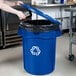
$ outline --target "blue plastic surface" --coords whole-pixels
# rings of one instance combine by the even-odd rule
[[[45,14],[39,10],[29,5],[25,4],[21,4],[22,7],[31,11],[45,18],[53,23],[57,25],[60,25],[61,23],[55,19],[51,17],[46,14]]]
[[[61,3],[64,4],[64,0],[61,0]]]
[[[61,35],[61,34],[60,30],[56,30],[45,32],[36,33],[28,31],[22,28],[19,28],[18,33],[18,34],[22,36],[23,46],[23,54],[24,68],[28,73],[35,75],[41,75],[39,76],[44,75],[51,73],[51,71],[52,73],[55,68],[55,58],[56,44],[56,37],[60,35]]]

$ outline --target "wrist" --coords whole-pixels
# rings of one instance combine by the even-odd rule
[[[21,11],[16,11],[16,15],[19,16],[21,13]]]

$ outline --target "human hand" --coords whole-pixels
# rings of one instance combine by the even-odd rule
[[[16,4],[16,5],[20,6],[21,4],[25,4],[21,1],[17,1]]]
[[[19,11],[18,10],[17,16],[18,16],[20,20],[27,18],[26,17],[23,12]]]

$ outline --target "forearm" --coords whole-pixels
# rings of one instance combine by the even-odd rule
[[[19,11],[12,8],[6,4],[1,4],[0,7],[1,5],[0,9],[4,10],[4,11],[12,13],[17,15],[17,14]]]
[[[12,5],[14,6],[16,3],[9,2],[6,4],[5,1],[4,0],[0,0],[0,9],[4,10],[5,11],[10,13],[15,14],[20,18],[18,19],[25,19],[26,17],[23,12],[15,9],[9,6]],[[23,2],[21,1],[17,1],[17,5],[23,4]],[[7,6],[8,3],[10,4],[8,5]],[[12,3],[12,4],[11,5],[11,3]]]
[[[8,4],[10,6],[16,6],[17,5],[17,1],[4,1],[4,3]]]

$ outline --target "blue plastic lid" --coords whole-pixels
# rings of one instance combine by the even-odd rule
[[[21,4],[22,7],[27,9],[33,12],[34,13],[35,13],[45,18],[53,23],[57,25],[60,25],[61,23],[55,19],[51,17],[46,14],[45,14],[39,10],[29,5],[25,4]]]

